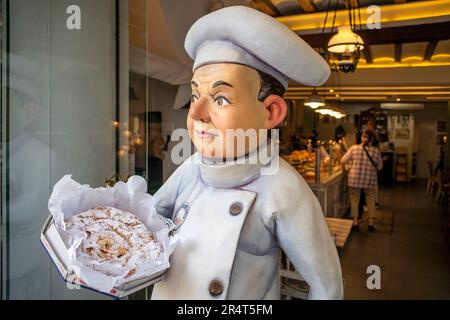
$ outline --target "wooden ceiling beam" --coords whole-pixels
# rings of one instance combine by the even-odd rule
[[[433,54],[437,46],[438,42],[439,41],[429,41],[425,50],[423,61],[430,61]]]
[[[441,22],[447,22],[450,14],[450,7],[447,0],[421,1],[408,1],[407,3],[395,4],[383,4],[387,1],[377,1],[359,0],[363,4],[356,20],[358,29],[366,27],[366,22],[373,20],[374,11],[369,10],[365,10],[367,5],[372,4],[378,4],[382,28],[384,29],[388,26],[396,27],[423,24],[431,24]],[[301,34],[318,34],[322,31],[325,18],[327,15],[326,9],[327,1],[321,0],[315,0],[316,7],[323,11],[307,14],[291,14],[276,18],[282,23],[292,30]],[[332,19],[327,19],[327,28],[331,28],[332,22],[335,21],[335,26],[343,25],[347,25],[349,19],[347,10],[343,8],[337,10],[336,15],[336,19],[334,19],[334,6],[331,7]],[[270,0],[274,3],[276,2],[279,7],[284,7],[284,3],[291,3],[290,8],[293,8],[292,4],[298,5],[298,0]],[[344,4],[344,0],[340,0],[340,4]],[[361,14],[361,19],[359,22],[359,14]],[[352,0],[345,0],[346,3]],[[337,0],[332,0],[334,4]]]
[[[312,13],[317,11],[314,5],[311,0],[298,0],[298,3],[299,5],[305,13]]]
[[[253,0],[250,2],[250,6],[254,7],[254,8],[259,10],[262,12],[267,14],[271,16],[280,16],[280,13],[273,3],[269,0]]]
[[[365,44],[370,45],[402,43],[424,42],[445,40],[450,39],[450,21],[446,22],[398,27],[377,29],[371,30],[358,30],[357,32],[364,40]],[[303,35],[300,37],[314,47],[320,47],[326,45],[330,38],[335,34],[328,33],[323,34]]]

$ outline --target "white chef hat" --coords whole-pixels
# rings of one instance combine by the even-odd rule
[[[246,65],[273,76],[287,89],[289,78],[305,85],[317,86],[322,84],[328,79],[330,72],[327,62],[312,48],[303,40],[281,23],[269,16],[254,9],[242,6],[232,6],[211,13],[197,20],[190,29],[185,40],[185,49],[194,62],[193,70],[205,65],[215,63],[234,63]]]

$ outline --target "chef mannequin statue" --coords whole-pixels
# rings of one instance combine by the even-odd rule
[[[265,152],[270,155],[267,159],[244,162],[239,160],[255,160],[261,150],[272,149],[274,142],[258,135],[258,148],[252,150],[246,142],[244,153],[237,155],[225,131],[232,129],[270,129],[276,127],[286,116],[287,108],[283,97],[289,78],[307,85],[319,85],[326,81],[329,75],[328,65],[313,49],[287,28],[272,18],[256,10],[239,6],[218,10],[199,19],[191,28],[185,40],[185,49],[194,60],[191,104],[187,120],[187,127],[197,152],[180,166],[154,196],[157,213],[173,218],[176,225],[177,246],[171,257],[171,266],[165,279],[154,286],[152,299],[280,299],[278,269],[281,248],[310,286],[310,299],[342,299],[343,293],[340,262],[318,201],[301,176],[274,152]],[[262,174],[276,160],[278,168]]]

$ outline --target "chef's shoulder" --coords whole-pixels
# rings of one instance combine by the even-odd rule
[[[320,205],[315,195],[305,180],[291,165],[281,158],[278,158],[278,169],[273,171],[273,174],[261,175],[261,182],[258,188],[258,194],[264,193],[264,198],[266,210],[264,210],[264,214],[274,215],[280,218],[287,215],[302,215],[306,217],[312,214],[322,213]]]

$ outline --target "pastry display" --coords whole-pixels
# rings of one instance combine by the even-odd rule
[[[341,172],[340,164],[339,163],[340,157],[336,157],[340,155],[337,150],[332,154],[337,156],[332,160],[328,157],[324,157],[320,160],[320,164],[317,164],[316,157],[316,152],[309,152],[306,150],[295,150],[291,153],[281,157],[291,164],[303,177],[306,181],[311,182],[316,182],[316,170],[321,170],[320,171],[320,180],[325,181],[334,174],[337,174]],[[330,161],[332,161],[331,168],[330,165]],[[317,169],[315,167],[319,166]]]
[[[311,153],[305,150],[299,151],[300,150],[295,150],[289,155],[284,156],[285,160],[292,164],[298,164],[308,162],[314,162],[315,160],[315,153]]]
[[[113,276],[129,278],[142,269],[148,260],[156,261],[159,255],[163,253],[163,249],[153,233],[147,230],[146,226],[132,213],[111,207],[97,207],[95,208],[72,216],[65,220],[66,226],[66,230],[75,238],[82,239],[80,244],[76,250],[77,260],[85,266],[94,270],[102,272],[109,276]]]
[[[285,160],[295,167],[298,172],[308,181],[315,181],[315,162],[316,157],[315,153],[309,152],[305,150],[295,150],[290,154],[283,157]]]

